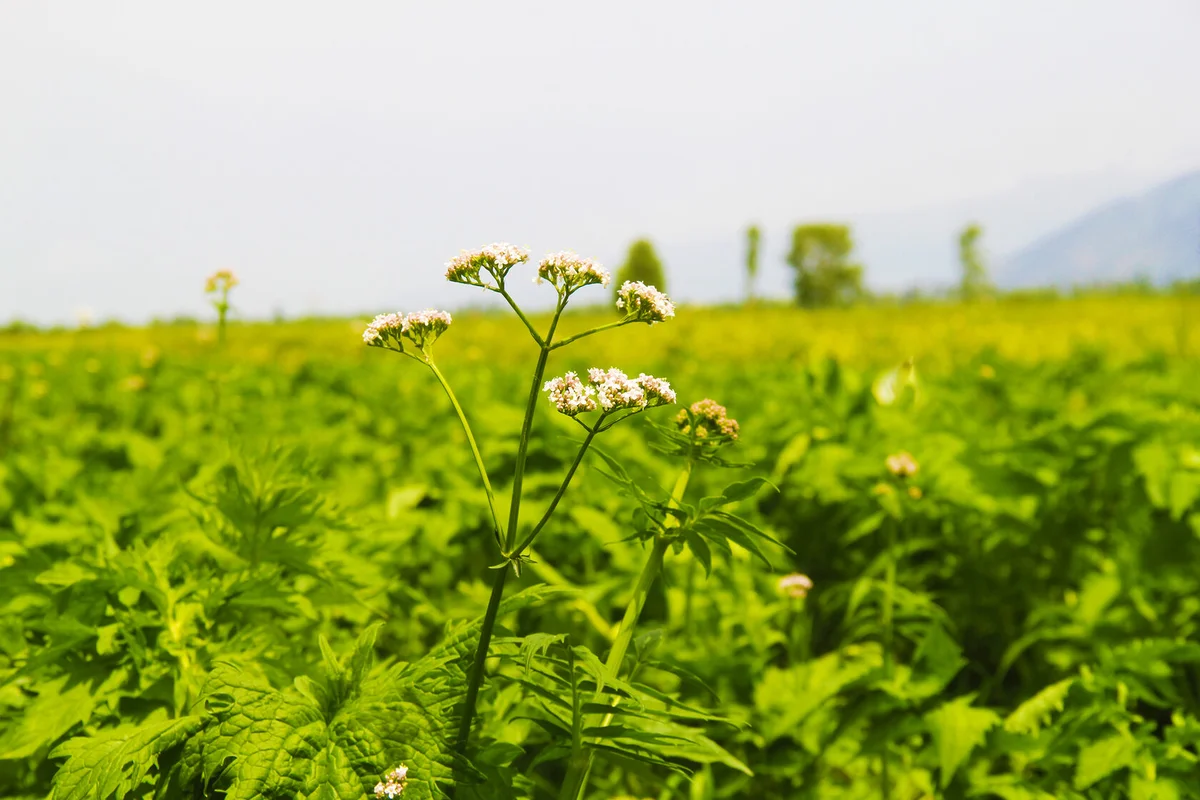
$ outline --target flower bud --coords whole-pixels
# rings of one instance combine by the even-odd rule
[[[681,410],[675,420],[681,432],[698,440],[710,441],[714,444],[721,444],[737,440],[740,428],[738,421],[728,417],[726,408],[713,400],[707,398],[692,404],[688,409]]]

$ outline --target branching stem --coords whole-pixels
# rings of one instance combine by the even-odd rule
[[[494,528],[494,534],[498,547],[503,548],[504,535],[496,508],[494,492],[480,451],[466,416],[450,385],[431,358],[427,358],[425,362],[429,367],[443,388],[459,419],[469,444],[482,482],[485,490]]]

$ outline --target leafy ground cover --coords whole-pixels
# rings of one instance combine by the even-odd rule
[[[508,577],[467,747],[456,741],[496,556],[493,514],[451,403],[428,372],[362,345],[362,321],[231,325],[223,345],[210,327],[175,326],[0,336],[0,797],[367,797],[399,763],[407,767],[400,797],[559,797],[573,770],[586,773],[586,798],[1167,798],[1200,796],[1200,341],[1189,341],[1188,320],[1200,318],[1178,298],[1134,297],[807,312],[784,308],[682,309],[670,322],[589,338],[551,355],[548,375],[608,365],[669,377],[682,405],[712,396],[740,423],[741,436],[719,462],[696,463],[684,495],[681,530],[701,532],[700,511],[729,514],[764,536],[678,540],[644,596],[637,631],[617,675],[605,668],[651,548],[638,487],[672,487],[678,470],[660,431],[675,412],[646,413],[612,429],[586,458],[519,575]],[[535,346],[511,316],[461,315],[439,343],[439,363],[467,413],[505,519]],[[535,519],[554,500],[583,434],[541,400],[529,438],[522,494]],[[568,334],[614,319],[608,311],[564,315]],[[889,470],[888,457],[905,451],[916,469]],[[812,580],[809,592],[779,580],[797,572]]]

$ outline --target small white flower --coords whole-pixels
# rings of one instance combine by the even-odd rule
[[[400,765],[385,775],[385,780],[376,784],[374,791],[376,798],[396,798],[403,792],[406,784],[408,768],[404,765]]]
[[[581,413],[595,410],[597,406],[596,401],[596,391],[595,387],[584,385],[575,372],[568,372],[563,376],[546,382],[542,390],[549,394],[549,399],[559,412],[569,416],[575,416]]]
[[[596,260],[582,257],[571,251],[562,251],[548,255],[539,263],[538,272],[534,279],[535,284],[544,281],[551,283],[562,294],[569,294],[582,287],[597,284],[607,287],[612,277]]]
[[[363,332],[363,341],[368,345],[403,351],[405,338],[419,349],[424,349],[430,345],[451,326],[452,318],[448,312],[431,309],[427,309],[423,311],[410,313],[406,316],[398,313],[383,314],[376,316]]]
[[[528,260],[530,253],[528,249],[505,243],[494,243],[472,251],[464,250],[457,256],[446,263],[445,275],[448,281],[487,287],[481,276],[481,270],[486,270],[498,281],[503,279],[512,267]]]
[[[366,344],[376,346],[385,346],[390,339],[398,339],[403,330],[404,320],[403,315],[395,313],[377,315],[367,326],[363,333],[363,340]]]
[[[666,380],[642,373],[637,380],[644,390],[649,406],[672,404],[676,403],[676,393]]]
[[[606,412],[622,408],[643,408],[645,404],[645,391],[636,381],[631,381],[624,372],[613,367],[606,371],[596,368],[588,370],[589,381],[596,387],[598,403]]]
[[[675,402],[675,393],[666,380],[643,374],[632,380],[621,370],[614,368],[607,369],[592,368],[588,370],[586,384],[573,372],[547,382],[544,387],[551,402],[559,412],[572,416],[589,411],[602,410],[606,413],[626,409],[638,411]]]
[[[448,312],[431,309],[427,309],[423,311],[410,313],[404,318],[403,335],[419,347],[423,348],[431,344],[450,327],[452,320],[451,316]]]
[[[782,577],[778,580],[777,585],[778,590],[785,595],[791,598],[796,599],[804,598],[813,587],[813,583],[809,577],[800,573],[793,573]]]
[[[654,287],[638,281],[625,281],[619,289],[615,307],[640,321],[644,321],[653,324],[675,317],[675,305],[665,294]]]

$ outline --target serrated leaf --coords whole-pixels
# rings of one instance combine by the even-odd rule
[[[1076,679],[1072,677],[1063,680],[1044,688],[1028,700],[1020,704],[1004,721],[1004,726],[1007,731],[1015,733],[1036,735],[1042,726],[1047,724],[1055,711],[1062,711],[1065,699]]]
[[[186,716],[178,719],[113,728],[93,737],[78,737],[60,745],[50,756],[68,758],[55,777],[50,800],[88,800],[124,795],[140,784],[149,771],[157,766],[159,755],[182,742],[205,723],[201,716]]]
[[[950,701],[924,717],[930,729],[938,756],[940,772],[940,786],[945,790],[957,770],[975,748],[981,744],[990,729],[1000,723],[1000,716],[991,710],[970,707],[973,697],[967,696]]]
[[[1116,734],[1088,744],[1080,748],[1073,785],[1076,790],[1086,789],[1114,772],[1128,766],[1132,763],[1137,750],[1137,743],[1129,736],[1122,734]]]

